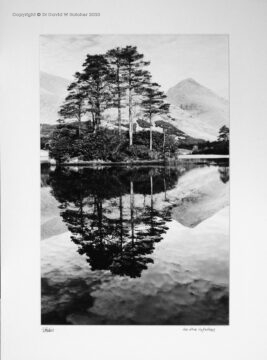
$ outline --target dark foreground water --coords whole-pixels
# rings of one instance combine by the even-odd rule
[[[193,161],[184,161],[177,166],[161,167],[144,167],[56,168],[42,167],[41,185],[42,203],[41,253],[42,273],[42,324],[93,324],[126,324],[213,325],[228,324],[229,236],[229,167],[225,160],[211,160],[201,164]]]

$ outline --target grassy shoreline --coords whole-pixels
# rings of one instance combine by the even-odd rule
[[[217,159],[229,159],[229,155],[203,155],[197,154],[195,155],[180,155],[177,159],[173,159],[165,160],[164,159],[158,160],[136,160],[116,162],[106,161],[81,161],[65,162],[61,163],[60,166],[99,166],[128,165],[156,165],[173,164],[178,163],[182,160],[207,160],[212,159],[216,160]],[[41,163],[46,163],[52,165],[59,165],[59,164],[53,162],[49,159],[41,159]]]

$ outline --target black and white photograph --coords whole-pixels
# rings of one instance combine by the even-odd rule
[[[267,269],[267,214],[266,209],[267,187],[266,105],[267,83],[267,0],[134,0],[75,0],[2,0],[0,5],[1,193],[1,360],[57,360],[90,359],[215,360],[266,360],[267,290],[265,286]]]
[[[229,52],[229,40],[227,35],[204,34],[200,35],[40,35],[40,42],[41,232],[41,325],[229,325],[229,320]]]

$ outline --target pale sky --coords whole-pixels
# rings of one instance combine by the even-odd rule
[[[40,69],[45,72],[71,80],[74,73],[82,70],[82,64],[85,60],[86,54],[101,54],[114,47],[130,45],[137,46],[138,51],[144,54],[146,60],[151,61],[150,70],[154,81],[159,83],[165,91],[179,82],[187,78],[193,78],[198,82],[214,91],[219,95],[228,98],[229,83],[228,54],[228,35],[42,35],[40,38]]]

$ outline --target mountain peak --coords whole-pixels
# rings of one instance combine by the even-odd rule
[[[187,78],[179,82],[168,90],[167,95],[170,96],[178,91],[184,94],[193,92],[206,92],[206,91],[210,92],[210,90],[196,81],[195,79],[191,78]]]
[[[173,104],[173,100],[177,105],[177,98],[185,98],[197,96],[213,98],[215,98],[219,99],[224,102],[226,101],[225,99],[221,98],[215,93],[211,90],[205,86],[202,85],[192,78],[186,78],[178,83],[167,91],[167,95],[172,104]]]
[[[221,126],[229,124],[229,115],[228,102],[206,87],[191,78],[187,78],[168,90],[167,95],[167,100],[172,106],[173,111],[175,114],[173,116],[179,124],[179,128],[186,133],[192,136],[196,133],[197,130],[205,136],[198,136],[200,138],[215,139]],[[183,116],[186,120],[182,121]]]
[[[186,83],[190,83],[193,84],[200,85],[195,79],[191,78],[187,78],[183,80],[178,84]]]

